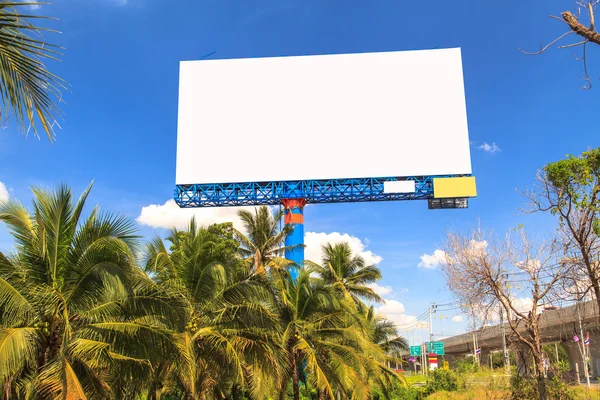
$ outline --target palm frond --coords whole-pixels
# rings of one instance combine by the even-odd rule
[[[37,329],[28,327],[18,328],[4,328],[0,327],[0,381],[4,381],[10,377],[14,376],[27,366],[33,366],[36,360],[40,337]]]
[[[14,116],[20,130],[25,133],[31,129],[36,137],[39,137],[37,124],[40,124],[50,141],[55,140],[54,129],[58,119],[62,114],[58,105],[62,100],[61,89],[66,89],[66,82],[62,79],[49,71],[44,63],[45,60],[58,60],[60,48],[47,42],[42,36],[42,32],[58,32],[50,29],[34,25],[31,21],[40,19],[49,20],[52,18],[28,15],[20,10],[28,6],[28,3],[16,2],[4,2],[0,8],[0,97],[2,101],[3,117]]]

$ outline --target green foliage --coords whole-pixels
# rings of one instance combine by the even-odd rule
[[[376,386],[372,388],[372,400],[420,400],[425,398],[425,393],[423,389],[418,387],[410,386],[406,386],[399,384],[395,384],[387,387]]]
[[[66,392],[71,398],[102,397],[124,398],[127,393],[138,390],[149,376],[152,366],[175,351],[175,344],[170,340],[169,331],[181,327],[181,304],[177,296],[172,296],[140,272],[135,264],[134,251],[138,241],[132,223],[124,217],[100,213],[96,208],[85,219],[82,214],[91,186],[76,201],[68,188],[63,185],[53,192],[34,187],[33,213],[17,202],[0,203],[0,220],[7,224],[15,240],[16,252],[8,257],[0,252],[0,384],[16,398],[24,398],[28,392],[38,392],[44,398],[54,398]]]
[[[441,368],[437,368],[431,372],[431,376],[425,387],[425,393],[428,394],[441,391],[453,392],[459,390],[459,378],[454,371],[450,370],[445,370]]]
[[[556,365],[558,360],[558,363],[563,362],[568,362],[568,354],[563,344],[559,344],[556,348],[554,344],[548,344],[550,345],[545,345],[541,348],[548,359],[550,363]],[[556,351],[558,348],[558,359],[557,361]]]
[[[43,34],[57,31],[40,26],[40,21],[53,19],[37,15],[27,9],[32,5],[39,5],[31,2],[17,2],[13,0],[0,3],[0,66],[0,90],[2,102],[2,107],[0,115],[4,121],[13,115],[21,132],[26,133],[31,129],[35,136],[39,136],[39,124],[52,142],[54,138],[54,127],[56,120],[61,114],[58,104],[63,99],[60,90],[65,88],[65,82],[46,68],[45,61],[52,60],[58,61],[60,48],[47,42]]]
[[[551,207],[550,211],[554,214],[561,214],[561,222],[565,213],[563,209],[572,208],[580,211],[589,212],[592,219],[591,223],[596,234],[600,234],[600,223],[598,216],[600,209],[600,148],[584,151],[579,157],[571,156],[565,159],[546,165],[543,170],[548,183],[552,189]]]
[[[530,400],[538,398],[537,382],[532,379],[527,379],[523,377],[517,373],[513,373],[510,380],[511,400]]]
[[[404,387],[404,378],[388,367],[398,350],[406,348],[406,340],[398,335],[394,325],[363,306],[362,300],[371,297],[366,285],[381,276],[377,269],[361,264],[360,259],[344,251],[324,254],[336,271],[335,277],[313,276],[314,269],[303,268],[295,280],[289,275],[290,262],[281,258],[288,229],[278,231],[277,216],[270,215],[266,206],[253,213],[240,213],[250,235],[245,236],[226,223],[200,228],[193,218],[186,229],[173,229],[166,240],[158,237],[147,243],[143,257],[137,257],[139,241],[130,219],[93,210],[87,218],[82,216],[89,189],[76,202],[66,185],[53,192],[35,189],[32,213],[16,202],[0,203],[0,218],[9,228],[15,240],[14,254],[0,254],[0,388],[12,398],[35,398],[172,399],[194,398],[213,399],[273,399],[285,387],[309,400],[324,394],[331,399],[338,393],[356,400],[372,398],[371,388],[379,387],[387,399],[394,390],[412,396],[413,390]]]
[[[381,297],[372,290],[368,285],[381,279],[381,272],[377,266],[373,265],[366,265],[365,260],[359,255],[353,255],[352,250],[348,243],[343,242],[334,244],[326,244],[322,246],[323,257],[321,265],[311,262],[307,262],[307,266],[316,273],[326,282],[331,285],[335,285],[337,291],[344,295],[349,295],[360,308],[366,308],[361,299],[365,299],[377,302],[382,302]]]
[[[572,388],[555,376],[551,379],[547,380],[547,389],[549,398],[555,400],[575,400],[575,392]]]
[[[539,398],[538,383],[537,379],[523,377],[516,373],[513,373],[510,380],[511,400],[531,400]],[[545,379],[545,384],[548,398],[554,400],[571,400],[575,399],[575,394],[574,390],[556,376],[550,379]]]
[[[466,357],[456,361],[453,368],[457,373],[462,374],[471,373],[479,371],[481,367],[475,362],[472,356]]]

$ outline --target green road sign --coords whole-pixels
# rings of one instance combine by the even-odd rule
[[[410,346],[410,356],[421,356],[421,346]]]
[[[442,342],[429,342],[428,345],[428,352],[431,353],[439,355],[443,355],[445,354],[444,349],[444,343]]]

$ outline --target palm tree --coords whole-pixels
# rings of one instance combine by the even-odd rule
[[[58,47],[46,42],[40,32],[56,32],[52,30],[29,22],[51,18],[28,14],[26,8],[38,3],[28,3],[13,1],[0,2],[0,89],[2,104],[1,116],[6,119],[12,114],[22,132],[27,132],[31,129],[38,138],[38,122],[50,140],[54,140],[54,126],[61,113],[56,101],[62,101],[61,89],[65,89],[66,83],[60,78],[47,70],[43,60],[57,60],[60,55]]]
[[[367,266],[364,259],[359,255],[353,255],[352,250],[348,243],[343,242],[334,244],[328,243],[322,246],[323,257],[321,266],[311,262],[306,262],[326,283],[334,286],[338,292],[349,295],[359,307],[366,308],[362,299],[378,302],[382,302],[382,298],[366,285],[376,282],[381,278],[381,272],[375,265]]]
[[[333,287],[311,277],[312,270],[308,268],[300,271],[297,280],[287,278],[285,287],[279,295],[281,330],[281,346],[287,351],[286,363],[282,369],[284,373],[280,385],[280,400],[284,398],[287,386],[291,378],[294,400],[299,400],[299,382],[304,381],[317,389],[319,399],[334,399],[336,393],[343,398],[362,399],[369,399],[369,380],[376,373],[395,374],[382,363],[384,355],[380,347],[371,341],[368,332],[362,324],[348,314],[356,313],[356,305],[346,297],[339,297]]]
[[[45,191],[35,187],[32,213],[16,201],[0,203],[0,220],[7,224],[15,240],[15,253],[10,255],[0,253],[0,380],[5,392],[19,398],[62,398],[83,399],[91,397],[106,398],[112,393],[120,398],[119,390],[131,386],[117,371],[135,371],[142,379],[152,365],[173,350],[167,326],[177,323],[178,315],[176,302],[161,291],[135,266],[134,251],[137,240],[131,222],[126,218],[93,210],[87,218],[81,218],[91,186],[86,189],[77,202],[73,201],[71,191],[63,184],[55,191]]]
[[[230,225],[216,225],[206,228],[197,226],[193,218],[185,231],[173,229],[168,240],[171,244],[169,252],[163,240],[158,237],[147,246],[145,266],[147,271],[162,286],[172,288],[179,286],[188,303],[186,329],[177,334],[180,357],[173,363],[164,366],[155,380],[163,380],[170,374],[190,399],[221,398],[233,388],[234,393],[240,387],[249,387],[254,398],[265,398],[265,394],[272,391],[268,377],[277,377],[278,353],[273,347],[272,333],[276,325],[276,315],[271,306],[272,296],[266,282],[248,271],[235,256],[238,250]]]
[[[245,234],[236,230],[236,235],[237,239],[240,243],[240,247],[239,251],[241,255],[251,267],[254,273],[266,275],[267,270],[282,271],[287,267],[295,267],[292,262],[283,258],[284,252],[293,248],[285,245],[285,239],[292,232],[293,228],[287,225],[280,229],[279,224],[283,214],[282,210],[272,214],[267,206],[262,206],[254,209],[254,213],[246,210],[239,210],[238,215],[243,223],[245,230]]]
[[[400,352],[408,350],[409,347],[407,339],[399,335],[398,330],[393,321],[389,320],[382,316],[377,314],[372,305],[366,310],[365,317],[366,321],[370,325],[372,334],[372,340],[387,354],[395,357],[399,356]]]

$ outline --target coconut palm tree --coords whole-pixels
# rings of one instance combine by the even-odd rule
[[[366,327],[349,314],[357,312],[356,306],[351,299],[338,295],[331,285],[324,284],[322,280],[311,278],[312,269],[301,269],[296,281],[288,277],[285,287],[279,294],[279,300],[281,328],[281,345],[287,352],[286,363],[282,369],[283,373],[281,383],[280,400],[284,398],[289,381],[292,381],[293,399],[299,400],[299,386],[301,381],[309,384],[317,389],[320,399],[334,399],[336,394],[342,398],[368,399],[370,378],[376,373],[395,374],[382,363],[385,357],[381,348],[371,341]]]
[[[174,350],[167,327],[176,324],[180,314],[175,300],[164,295],[135,265],[134,254],[137,239],[130,220],[117,215],[100,213],[98,209],[93,209],[87,218],[81,218],[91,186],[86,189],[77,202],[73,201],[71,191],[63,185],[53,192],[35,188],[32,213],[15,201],[0,203],[0,219],[9,227],[15,242],[15,254],[0,254],[0,379],[5,392],[19,398],[107,398],[111,394],[121,398],[115,387],[124,389],[130,385],[117,371],[134,371],[142,378],[151,370],[151,365]]]
[[[349,295],[359,307],[366,308],[362,299],[378,302],[383,301],[380,296],[373,291],[368,285],[381,279],[381,271],[374,265],[368,266],[360,255],[353,255],[352,250],[348,243],[344,242],[334,244],[328,243],[322,246],[323,257],[321,265],[310,262],[306,262],[326,283],[335,287],[338,292]]]
[[[250,267],[254,273],[266,275],[268,270],[283,272],[289,267],[295,267],[292,262],[283,258],[284,252],[294,248],[289,246],[285,247],[285,239],[292,232],[293,227],[286,225],[280,229],[279,225],[284,213],[281,210],[272,214],[267,206],[262,206],[254,209],[254,213],[247,210],[239,210],[238,215],[244,225],[245,233],[236,230],[236,238],[240,243],[240,247],[239,251],[242,257]]]
[[[385,318],[384,316],[377,314],[373,306],[369,306],[365,314],[365,318],[371,329],[373,342],[377,344],[387,355],[398,356],[401,352],[409,349],[408,340],[404,337],[400,336],[397,328],[394,322]]]
[[[169,252],[163,240],[157,238],[148,245],[145,266],[149,274],[164,287],[173,288],[178,286],[189,303],[186,329],[177,334],[180,357],[160,371],[163,375],[156,377],[161,380],[171,372],[179,386],[183,388],[189,399],[221,398],[233,388],[234,393],[241,387],[249,388],[254,398],[263,398],[274,389],[269,385],[277,377],[278,351],[273,346],[272,334],[276,326],[276,315],[272,307],[272,295],[265,280],[244,268],[239,258],[235,257],[238,250],[230,225],[216,225],[206,228],[197,226],[193,218],[185,231],[174,229],[167,241],[171,243]]]
[[[65,82],[60,78],[47,70],[43,60],[57,60],[60,55],[59,48],[45,41],[41,33],[54,31],[32,23],[51,18],[31,14],[28,9],[33,3],[10,1],[5,1],[0,4],[0,89],[2,104],[1,117],[5,119],[13,116],[22,132],[32,131],[34,135],[38,136],[40,126],[50,140],[54,140],[54,126],[61,113],[57,104],[62,98],[60,90],[65,88]]]

